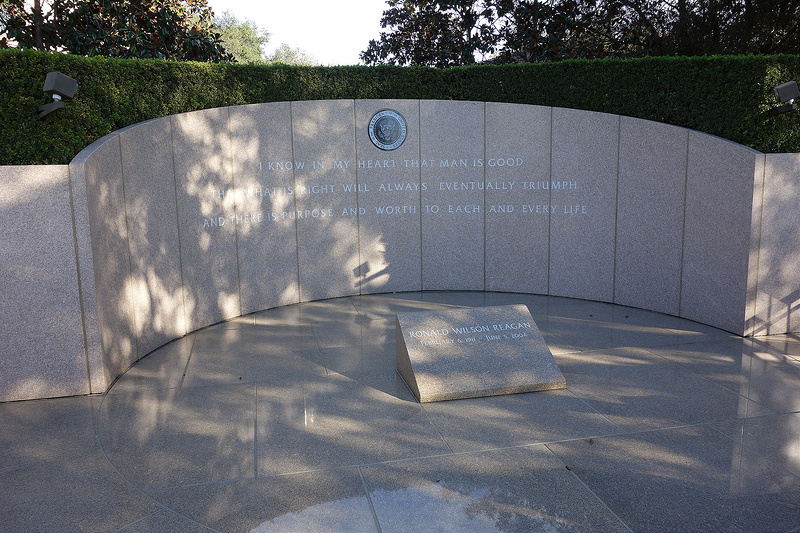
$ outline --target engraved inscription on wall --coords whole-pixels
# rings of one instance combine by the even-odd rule
[[[257,184],[244,188],[208,189],[206,199],[219,206],[219,213],[210,217],[203,217],[200,222],[205,229],[240,224],[258,225],[284,220],[305,219],[325,220],[340,217],[353,217],[366,214],[366,208],[352,207],[333,209],[325,199],[338,194],[369,193],[386,193],[386,204],[370,206],[373,216],[393,217],[426,214],[475,214],[486,213],[512,217],[528,217],[542,215],[557,217],[585,216],[591,214],[591,206],[579,203],[531,203],[528,199],[532,190],[545,193],[558,190],[561,199],[582,189],[578,180],[551,181],[533,180],[525,177],[533,173],[524,158],[511,155],[501,157],[479,158],[454,157],[446,159],[387,159],[347,161],[264,161],[259,164]],[[377,184],[373,183],[321,184],[310,186],[275,186],[268,177],[275,172],[287,172],[301,173],[308,170],[323,171],[327,169],[356,169],[356,174],[374,169],[419,169],[423,179],[419,181],[400,180],[387,179]],[[487,180],[483,181],[450,179],[433,181],[425,178],[423,171],[437,169],[455,169],[468,167],[511,168],[516,176],[513,180]],[[503,203],[464,203],[446,201],[447,193],[474,191],[503,191]],[[252,212],[226,212],[222,201],[232,198],[237,205],[250,198],[275,200],[264,204],[268,206],[280,205],[285,207],[277,210],[267,208]],[[437,191],[437,198],[446,200],[427,204],[421,194],[419,203],[396,204],[391,202],[391,193],[400,191]],[[305,198],[304,209],[294,209],[296,198]]]

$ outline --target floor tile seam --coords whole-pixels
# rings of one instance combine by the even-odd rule
[[[733,391],[709,377],[704,373],[685,369],[684,367],[688,364],[694,364],[692,363],[683,363],[672,359],[666,356],[653,352],[651,348],[643,348],[652,355],[661,359],[673,366],[678,368],[683,373],[695,377],[699,377],[708,382],[736,393],[736,391]]]
[[[687,427],[687,426],[726,422],[736,420],[745,420],[753,417],[732,418],[728,417],[720,420],[707,420],[691,423],[675,419],[676,424],[657,428],[654,430],[665,429],[670,429],[678,427]],[[611,420],[606,414],[594,408],[589,402],[590,399],[585,398],[580,395],[580,388],[576,390],[568,386],[567,390],[598,414],[608,421],[613,426],[622,428]],[[731,394],[739,394],[713,382],[709,383]],[[768,416],[777,414],[781,414],[761,404],[757,404],[771,412],[766,415],[758,415],[761,416]],[[750,399],[740,395],[738,395],[751,402],[757,403]],[[645,430],[638,430],[632,431],[635,433],[643,431],[650,431],[650,429]],[[601,399],[607,396],[600,396]]]
[[[192,336],[191,345],[189,346],[187,359],[183,369],[183,371],[177,387],[178,389],[182,388],[184,381],[188,372],[188,370],[194,351],[197,338],[193,333],[190,335]]]
[[[779,414],[786,414],[776,410],[759,401],[749,397],[721,383],[716,382],[710,378],[703,376],[704,379],[712,383],[713,383],[727,391],[757,405],[770,412],[768,415]],[[750,417],[744,417],[743,419],[752,418]]]
[[[608,355],[611,353],[621,351],[629,351],[633,349],[642,349],[649,352],[654,349],[661,349],[673,347],[673,345],[645,346],[647,347],[632,345],[615,345],[597,348],[581,348],[573,344],[570,344],[576,351],[563,352],[559,352],[558,355],[570,355],[574,354],[595,355]],[[662,358],[664,356],[657,356]]]
[[[742,440],[733,437],[725,433],[712,425],[711,428],[719,433],[731,441],[759,457],[771,465],[788,474],[799,481],[800,481],[800,473],[796,473],[775,462],[768,457],[760,453],[749,445],[745,444]]]
[[[444,436],[441,431],[438,427],[434,422],[426,408],[420,402],[419,407],[424,414],[428,422],[434,429],[441,440],[445,445],[450,452],[451,453],[455,453],[452,447],[448,441]],[[413,393],[408,385],[403,381],[406,386],[407,390],[413,395]]]
[[[372,466],[370,465],[354,464],[323,468],[316,468],[286,472],[261,474],[257,476],[251,476],[231,478],[180,484],[176,485],[156,486],[140,490],[150,494],[187,488],[203,487],[215,485],[222,485],[231,483],[250,482],[257,482],[275,478],[340,471],[352,470],[356,470],[362,466]]]
[[[674,347],[681,347],[708,344],[713,344],[723,342],[728,342],[732,340],[739,340],[744,337],[733,337],[721,334],[717,337],[711,337],[709,338],[706,333],[693,332],[704,337],[700,339],[687,339],[684,341],[679,341],[674,343]],[[677,336],[685,335],[688,330],[683,330],[671,328],[672,333]]]
[[[145,491],[130,481],[127,477],[122,474],[116,466],[110,459],[98,436],[97,438],[99,447],[104,458],[116,474],[129,486],[135,491],[145,498],[158,506],[163,510],[167,510],[192,523],[215,532],[216,533],[222,533],[190,518],[154,498]],[[127,527],[133,523],[124,526]]]
[[[254,461],[253,465],[254,473],[254,477],[258,477],[259,454],[258,439],[258,418],[259,396],[258,383],[255,383],[253,387],[253,392],[254,396],[253,401],[253,409],[254,413],[253,417],[254,421],[253,432],[253,447]]]
[[[637,430],[614,436],[636,436],[644,434],[683,429],[692,428],[709,427],[721,433],[714,425],[740,422],[744,422],[755,419],[782,415],[779,413],[771,413],[766,415],[759,415],[758,417],[742,418],[730,418],[692,423],[679,423],[675,425],[666,426],[662,427]],[[608,438],[601,436],[593,438]]]
[[[551,455],[561,463],[569,472],[595,499],[598,502],[630,533],[633,533],[633,529],[610,507],[608,503],[595,492],[574,470],[570,468],[565,461],[546,444],[545,447]]]
[[[118,533],[125,530],[131,526],[150,518],[165,510],[161,508],[157,510],[142,517],[119,528],[115,529],[112,533]]]
[[[763,348],[772,355],[779,355],[788,359],[792,362],[800,362],[800,359],[795,356],[790,355],[779,349],[767,346],[761,346],[757,348],[753,345],[753,341],[751,339],[741,338],[743,340],[748,340],[752,343],[746,348],[750,351],[753,352],[759,348]],[[684,344],[676,345],[676,347],[683,347],[701,345],[710,345],[719,344],[720,340],[709,340],[705,341],[701,341]],[[780,366],[781,362],[758,360],[765,364],[774,367]],[[661,348],[660,346],[658,347],[649,347],[644,349],[652,352],[652,348]],[[658,354],[653,354],[662,357],[665,357]],[[752,355],[748,355],[748,357],[753,357]]]
[[[399,458],[358,464],[358,468],[395,464],[399,463],[461,456],[476,455],[487,453],[491,453],[537,447],[560,443],[568,442],[587,441],[595,439],[607,438],[630,435],[630,433],[613,433],[594,436],[577,437],[565,439],[517,444],[505,446],[498,446],[473,450],[451,451],[453,452]],[[352,465],[347,467],[337,467],[334,469],[345,468],[352,468]]]
[[[162,507],[162,508],[141,518],[129,523],[122,527],[114,531],[113,533],[118,533],[123,532],[130,527],[136,524],[144,521],[161,513],[167,512],[171,512],[176,514],[182,518],[187,518],[166,507]],[[197,522],[190,519],[186,519],[197,525],[210,532],[219,533],[223,533],[220,531],[212,528],[203,524]]]
[[[362,471],[360,467],[357,467],[358,472],[369,508],[374,521],[377,533],[382,533],[382,530],[372,498]]]
[[[695,427],[711,426],[714,430],[724,435],[721,431],[713,427],[714,424],[727,423],[748,419],[727,419],[720,421],[705,422],[694,424],[682,424],[671,426],[633,431],[623,431],[616,433],[608,433],[570,438],[527,443],[505,446],[499,446],[474,450],[453,451],[444,453],[406,457],[366,463],[359,463],[323,468],[316,468],[270,474],[262,474],[252,477],[245,477],[163,487],[156,487],[148,490],[154,491],[196,486],[201,486],[250,480],[257,480],[269,478],[342,470],[355,469],[408,462],[487,453],[544,446],[555,444],[621,437],[634,437],[646,434]],[[780,416],[778,415],[765,415],[769,416]]]
[[[116,390],[115,391],[113,387],[103,394],[108,397],[120,396],[125,395],[136,394],[148,392],[156,392],[172,390],[179,390],[182,388],[176,385],[175,386],[161,387],[149,387],[132,389],[128,390],[124,389]],[[183,387],[186,388],[192,388],[190,387]]]
[[[612,426],[619,429],[621,431],[625,430],[619,425],[615,423],[605,414],[601,412],[593,406],[584,398],[580,396],[567,385],[566,390],[575,398],[579,401],[585,406],[593,412],[600,416],[608,423]]]
[[[770,414],[781,414],[765,404],[746,395],[737,390],[735,390],[711,377],[707,376],[706,374],[685,369],[684,364],[669,359],[658,354],[652,354],[663,359],[664,359],[674,365],[683,373],[690,376],[698,378],[705,382],[715,386],[758,405],[763,408],[771,412]]]
[[[100,451],[100,446],[97,441],[97,436],[94,437],[95,443],[79,450],[74,450],[53,453],[45,458],[40,457],[23,460],[7,466],[0,466],[0,474],[17,469],[33,467],[40,467],[46,461],[59,461],[63,460],[65,464],[68,460],[82,459],[91,456]],[[5,453],[7,456],[10,452],[6,451]]]
[[[648,347],[644,349],[653,355],[664,360],[684,374],[690,376],[701,379],[702,381],[729,392],[754,403],[773,413],[778,414],[778,412],[759,401],[749,397],[736,390],[734,390],[726,385],[702,373],[697,372],[685,369],[683,364],[653,352]]]

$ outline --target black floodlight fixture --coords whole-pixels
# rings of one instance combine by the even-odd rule
[[[53,97],[54,102],[40,106],[38,109],[39,118],[41,119],[59,109],[64,108],[64,104],[61,98],[72,99],[76,93],[78,88],[77,81],[59,72],[55,71],[47,74],[44,85],[44,92],[49,94]]]
[[[785,104],[775,109],[776,114],[778,114],[798,109],[798,104],[794,101],[800,97],[800,92],[796,81],[789,81],[774,88],[774,93],[779,103]]]

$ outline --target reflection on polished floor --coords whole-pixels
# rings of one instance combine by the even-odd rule
[[[682,319],[614,305],[552,297],[497,293],[429,292],[354,297],[295,305],[262,312],[210,327],[166,345],[138,362],[105,395],[0,404],[0,531],[57,531],[460,532],[800,532],[800,337],[776,336],[744,339]],[[396,372],[394,314],[408,311],[526,303],[567,380],[566,390],[418,404]]]

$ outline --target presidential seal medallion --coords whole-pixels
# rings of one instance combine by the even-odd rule
[[[368,129],[370,139],[375,146],[386,151],[393,150],[402,145],[406,137],[406,121],[400,114],[393,110],[383,110],[376,113],[370,121]]]

